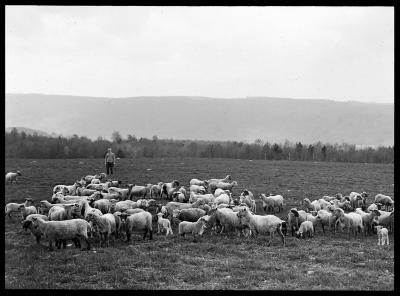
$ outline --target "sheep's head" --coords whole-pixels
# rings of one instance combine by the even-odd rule
[[[174,209],[173,212],[173,217],[176,218],[180,215],[181,211],[180,209]]]
[[[121,223],[124,224],[126,223],[127,217],[130,215],[126,213],[122,213],[118,216],[121,218]]]
[[[178,187],[179,185],[179,181],[175,180],[173,180],[172,185],[172,187]]]
[[[296,217],[299,217],[299,213],[298,213],[297,209],[293,208],[289,211],[294,215],[294,217],[298,218]]]
[[[249,191],[246,189],[244,189],[241,194],[241,195],[246,196],[244,195],[249,195]]]
[[[22,175],[20,171],[15,172],[17,173],[17,175],[21,176]]]
[[[32,223],[32,221],[28,220],[25,220],[21,221],[22,226],[25,231],[27,231],[27,229],[31,227]]]
[[[345,210],[349,210],[351,209],[351,205],[350,201],[346,200],[343,202],[342,208]]]
[[[362,192],[361,195],[364,199],[365,198],[369,196],[368,195],[366,192]]]
[[[227,175],[225,178],[226,180],[231,181],[232,179],[231,175]]]

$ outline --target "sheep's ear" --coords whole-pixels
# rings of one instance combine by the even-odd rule
[[[299,214],[297,210],[296,209],[292,209],[290,210],[294,215],[295,217],[299,217]]]

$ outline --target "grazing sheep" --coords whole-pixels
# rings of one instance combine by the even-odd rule
[[[286,227],[286,222],[277,217],[273,215],[268,215],[264,216],[252,214],[248,209],[242,209],[237,213],[238,219],[239,217],[241,225],[246,225],[250,228],[252,233],[256,236],[260,233],[270,233],[270,239],[267,245],[269,247],[274,237],[274,233],[277,232],[281,236],[283,245],[285,245],[285,239],[284,235],[282,231],[286,232],[285,231]]]
[[[28,228],[35,237],[38,245],[40,243],[40,239],[42,235],[42,233],[38,227],[33,225],[33,221],[32,218],[35,217],[41,217],[43,220],[48,221],[48,217],[44,215],[38,214],[31,214],[26,217],[25,220],[21,221],[21,222],[23,229],[28,230]]]
[[[151,184],[149,184],[150,186],[139,186],[137,185],[133,186],[130,192],[129,199],[132,200],[133,200],[133,196],[134,197],[138,198],[137,197],[145,199],[148,193],[150,196],[150,193]]]
[[[214,195],[210,194],[196,194],[192,192],[190,194],[189,203],[192,203],[197,201],[198,200],[202,200],[206,203],[210,203],[214,202],[215,198]]]
[[[145,239],[148,232],[149,232],[149,239],[152,240],[152,216],[149,212],[145,211],[141,212],[129,215],[126,213],[122,213],[119,215],[121,219],[121,223],[123,224],[126,231],[127,242],[129,242],[131,237],[131,234],[133,230],[145,230],[143,238],[143,240]]]
[[[60,221],[65,220],[72,219],[75,217],[79,217],[80,215],[80,206],[77,202],[73,204],[65,204],[62,206],[55,206],[51,207],[48,213],[49,222],[50,221]]]
[[[283,201],[284,199],[282,195],[271,195],[267,196],[264,194],[262,194],[258,197],[261,199],[263,206],[263,208],[265,213],[269,213],[268,212],[270,208],[274,214],[275,212],[275,208],[278,207],[278,212],[281,212],[283,209]]]
[[[25,202],[20,204],[21,203],[10,203],[6,204],[5,209],[5,216],[8,216],[10,219],[11,217],[11,213],[16,212],[20,213],[20,206],[23,205],[28,206],[33,203],[32,199],[30,198],[25,198]]]
[[[158,230],[158,234],[164,230],[165,228],[166,232],[166,236],[168,236],[169,232],[172,236],[173,234],[173,233],[170,222],[169,220],[162,217],[163,215],[163,213],[158,213],[155,215],[159,218],[157,220]]]
[[[94,224],[93,225],[97,227],[97,231],[99,232],[100,236],[100,243],[99,247],[101,247],[102,243],[106,245],[107,248],[109,245],[109,239],[112,233],[113,235],[114,233],[114,240],[115,242],[116,232],[116,222],[115,218],[113,214],[109,213],[102,215],[98,215],[93,212],[89,212],[87,217],[89,221],[90,221]]]
[[[84,239],[87,246],[87,250],[90,250],[90,243],[88,239],[87,233],[90,226],[88,222],[82,219],[74,219],[62,221],[46,221],[39,217],[32,217],[33,224],[38,226],[43,235],[49,240],[49,246],[50,250],[53,250],[53,242],[56,243],[61,240],[66,240],[70,239],[73,240],[77,240]]]
[[[205,225],[206,221],[201,217],[195,222],[183,221],[179,223],[178,228],[178,234],[184,237],[187,233],[191,233],[195,239],[196,235],[200,236],[204,233]]]
[[[241,231],[244,235],[243,231],[246,229],[250,229],[248,225],[242,224],[238,216],[238,212],[233,212],[232,209],[228,208],[218,208],[220,209],[216,209],[213,215],[215,215],[215,225],[216,227],[220,227],[221,229],[219,233],[221,234],[225,231],[229,231],[229,229],[233,229],[238,236],[240,236]]]
[[[164,193],[168,199],[171,199],[171,196],[173,192],[177,191],[180,184],[179,181],[175,180],[174,180],[171,182],[162,184],[161,199]]]
[[[217,188],[223,189],[224,190],[228,190],[232,192],[233,188],[236,186],[238,186],[238,183],[235,181],[231,182],[233,183],[220,182],[216,183],[211,183],[209,184],[209,188],[211,191],[211,193],[214,193]]]
[[[301,237],[305,238],[305,234],[308,234],[309,237],[313,237],[314,231],[314,227],[312,222],[310,221],[305,221],[301,223],[299,229],[296,233],[296,237]]]
[[[199,194],[205,194],[206,192],[206,188],[204,186],[198,185],[190,185],[189,189],[190,193]]]
[[[307,221],[308,216],[306,212],[303,210],[298,210],[295,208],[293,208],[289,211],[288,216],[288,222],[287,224],[288,226],[291,230],[292,236],[294,236],[294,232],[298,230],[301,223],[305,221]]]
[[[34,206],[26,206],[25,204],[21,204],[23,205],[20,205],[19,209],[21,213],[23,221],[24,220],[25,220],[28,215],[32,214],[36,214],[38,213],[36,207]]]
[[[213,203],[218,206],[218,205],[222,204],[226,204],[230,205],[231,203],[231,195],[229,194],[222,194],[220,195],[214,199]]]
[[[319,210],[317,213],[316,219],[320,222],[324,235],[325,233],[324,225],[325,226],[327,225],[331,231],[332,233],[332,228],[334,232],[334,217],[332,213],[330,211],[322,209],[323,210]]]
[[[8,183],[12,184],[14,181],[17,185],[17,178],[18,176],[22,176],[21,172],[19,171],[15,172],[8,172],[5,177],[5,181],[7,185]]]
[[[189,184],[190,186],[193,185],[204,186],[206,189],[208,186],[208,180],[201,180],[194,178],[195,179],[191,179]]]
[[[194,222],[198,220],[201,217],[206,215],[206,213],[204,210],[197,208],[188,208],[186,209],[175,209],[173,212],[173,216],[174,218],[178,218],[179,220],[184,221]]]
[[[392,225],[394,221],[394,211],[390,212],[379,210],[380,216],[378,216],[378,224],[384,226],[391,232],[393,231],[392,226]]]
[[[394,202],[390,196],[385,195],[381,194],[378,194],[375,196],[374,203],[379,203],[383,206],[385,206],[386,211],[389,211],[389,207],[393,208],[394,204]]]
[[[361,215],[357,213],[353,212],[347,214],[340,208],[338,208],[334,210],[333,214],[335,218],[335,224],[338,223],[342,230],[343,229],[347,226],[348,232],[348,237],[350,237],[350,228],[351,228],[355,236],[357,235],[357,229],[359,232],[363,232],[363,223]]]
[[[365,192],[360,193],[362,194],[356,192],[352,192],[349,194],[349,198],[351,205],[352,209],[354,210],[361,205],[358,204],[360,203],[365,204],[366,198],[369,195]]]
[[[356,208],[355,212],[361,215],[363,223],[364,230],[365,232],[365,236],[367,236],[373,228],[373,221],[379,219],[377,218],[381,215],[379,211],[378,210],[374,210],[368,213],[363,211],[359,208]]]
[[[379,225],[377,226],[376,227],[378,238],[378,245],[389,245],[388,229],[383,227],[384,226]]]
[[[160,182],[159,184],[153,185],[150,187],[150,198],[160,199],[161,198],[162,184],[164,183]]]
[[[230,193],[229,190],[224,190],[220,188],[217,188],[214,192],[214,197],[218,197],[220,195],[225,193],[228,194]]]

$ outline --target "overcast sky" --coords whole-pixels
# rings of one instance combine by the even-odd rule
[[[394,103],[394,7],[117,7],[81,6],[77,7],[57,6],[6,6],[5,12],[6,28],[6,93],[36,93],[112,97],[145,96],[203,96],[227,98],[258,96],[331,99],[341,101],[352,100],[356,101]]]

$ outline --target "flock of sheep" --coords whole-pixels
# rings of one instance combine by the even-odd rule
[[[255,197],[250,190],[244,189],[236,198],[231,192],[239,184],[228,175],[222,179],[212,179],[206,180],[190,179],[188,192],[176,179],[168,183],[148,184],[144,186],[128,184],[126,188],[121,188],[121,181],[105,181],[106,175],[103,173],[95,175],[88,175],[71,185],[56,185],[53,189],[53,194],[50,200],[43,200],[35,207],[32,199],[26,198],[24,204],[8,203],[5,207],[5,215],[11,218],[11,213],[16,212],[22,216],[21,224],[25,230],[29,229],[39,243],[42,236],[48,239],[51,251],[54,243],[57,248],[66,247],[66,242],[71,239],[77,248],[81,248],[82,239],[90,250],[90,237],[98,236],[100,246],[108,247],[111,234],[115,239],[124,236],[130,242],[132,232],[143,231],[143,238],[153,239],[153,218],[157,220],[158,233],[166,232],[166,237],[173,234],[173,229],[178,220],[178,234],[184,237],[187,233],[197,237],[208,231],[212,234],[234,232],[239,236],[251,237],[260,234],[269,234],[268,247],[276,234],[280,235],[283,246],[289,229],[292,236],[303,237],[314,235],[316,226],[321,226],[323,234],[326,226],[334,233],[339,230],[347,230],[349,237],[351,230],[355,236],[358,232],[368,235],[376,230],[378,234],[378,244],[388,243],[388,232],[393,231],[394,203],[391,197],[381,194],[376,195],[373,203],[367,206],[366,201],[368,194],[352,192],[346,197],[339,193],[334,196],[324,196],[320,199],[312,201],[306,198],[301,202],[302,211],[295,208],[290,209],[285,220],[275,216],[276,211],[282,214],[284,202],[283,195],[258,195],[265,215],[257,215],[257,205]],[[6,183],[16,183],[21,173],[6,173]],[[169,200],[164,206],[158,201],[164,197]]]

